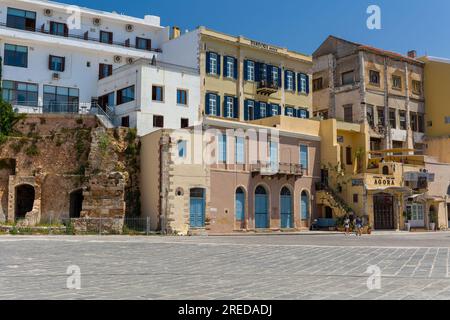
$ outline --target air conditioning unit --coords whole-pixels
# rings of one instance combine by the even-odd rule
[[[101,19],[99,18],[93,18],[93,25],[96,26],[100,26],[101,24]]]
[[[134,25],[130,24],[127,24],[125,28],[127,32],[133,32],[134,30]]]
[[[134,59],[132,58],[127,58],[127,62],[128,64],[132,64],[134,61]]]
[[[60,78],[60,74],[58,73],[53,73],[52,75],[52,79],[55,80],[59,80]]]
[[[44,9],[44,15],[48,17],[54,16],[53,15],[53,10],[49,9]]]
[[[114,56],[114,62],[117,63],[121,63],[122,61],[122,57],[120,56]]]

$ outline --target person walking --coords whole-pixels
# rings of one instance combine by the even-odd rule
[[[356,236],[362,236],[362,219],[358,216],[355,221],[355,230]]]
[[[350,221],[349,216],[346,216],[344,220],[345,235],[348,236],[350,232]]]

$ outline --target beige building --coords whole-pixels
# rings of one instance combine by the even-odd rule
[[[406,56],[383,50],[378,49],[330,36],[313,54],[314,65],[313,94],[314,113],[321,115],[326,118],[335,118],[342,121],[353,123],[365,123],[369,124],[370,146],[371,151],[386,149],[414,149],[424,151],[425,112],[423,88],[424,68],[424,63],[415,58],[415,52],[411,52]]]
[[[315,184],[320,180],[320,151],[319,122],[305,119],[292,119],[288,117],[273,117],[253,124],[207,117],[204,121],[203,126],[191,128],[187,131],[161,130],[143,137],[141,154],[142,186],[142,212],[150,217],[152,229],[179,234],[190,234],[203,233],[214,234],[238,232],[272,231],[289,231],[308,230],[315,215]],[[302,133],[284,128],[295,127],[299,125],[303,127]],[[263,121],[273,121],[279,124],[271,128]]]

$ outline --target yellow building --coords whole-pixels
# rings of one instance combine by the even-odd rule
[[[232,36],[201,27],[193,31],[180,35],[176,34],[162,49],[171,52],[176,52],[178,47],[180,55],[172,57],[175,64],[181,59],[183,64],[199,69],[201,85],[201,101],[200,116],[211,116],[243,121],[249,121],[279,115],[285,115],[301,118],[309,118],[312,113],[312,57],[283,48],[248,39],[242,36]],[[165,60],[170,62],[171,57],[166,55]]]

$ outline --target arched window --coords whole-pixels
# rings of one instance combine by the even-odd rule
[[[294,225],[293,220],[293,215],[292,194],[288,187],[283,187],[280,193],[280,208],[281,228],[284,229],[288,229],[293,228]]]
[[[33,209],[35,198],[35,190],[33,186],[27,184],[16,186],[15,195],[15,220],[25,219],[27,213],[31,212]]]
[[[235,198],[235,204],[236,208],[235,209],[236,221],[244,221],[245,219],[245,192],[243,188],[239,187],[236,191]]]
[[[269,228],[269,199],[267,191],[263,186],[258,186],[255,191],[255,228],[260,229],[264,229]]]

